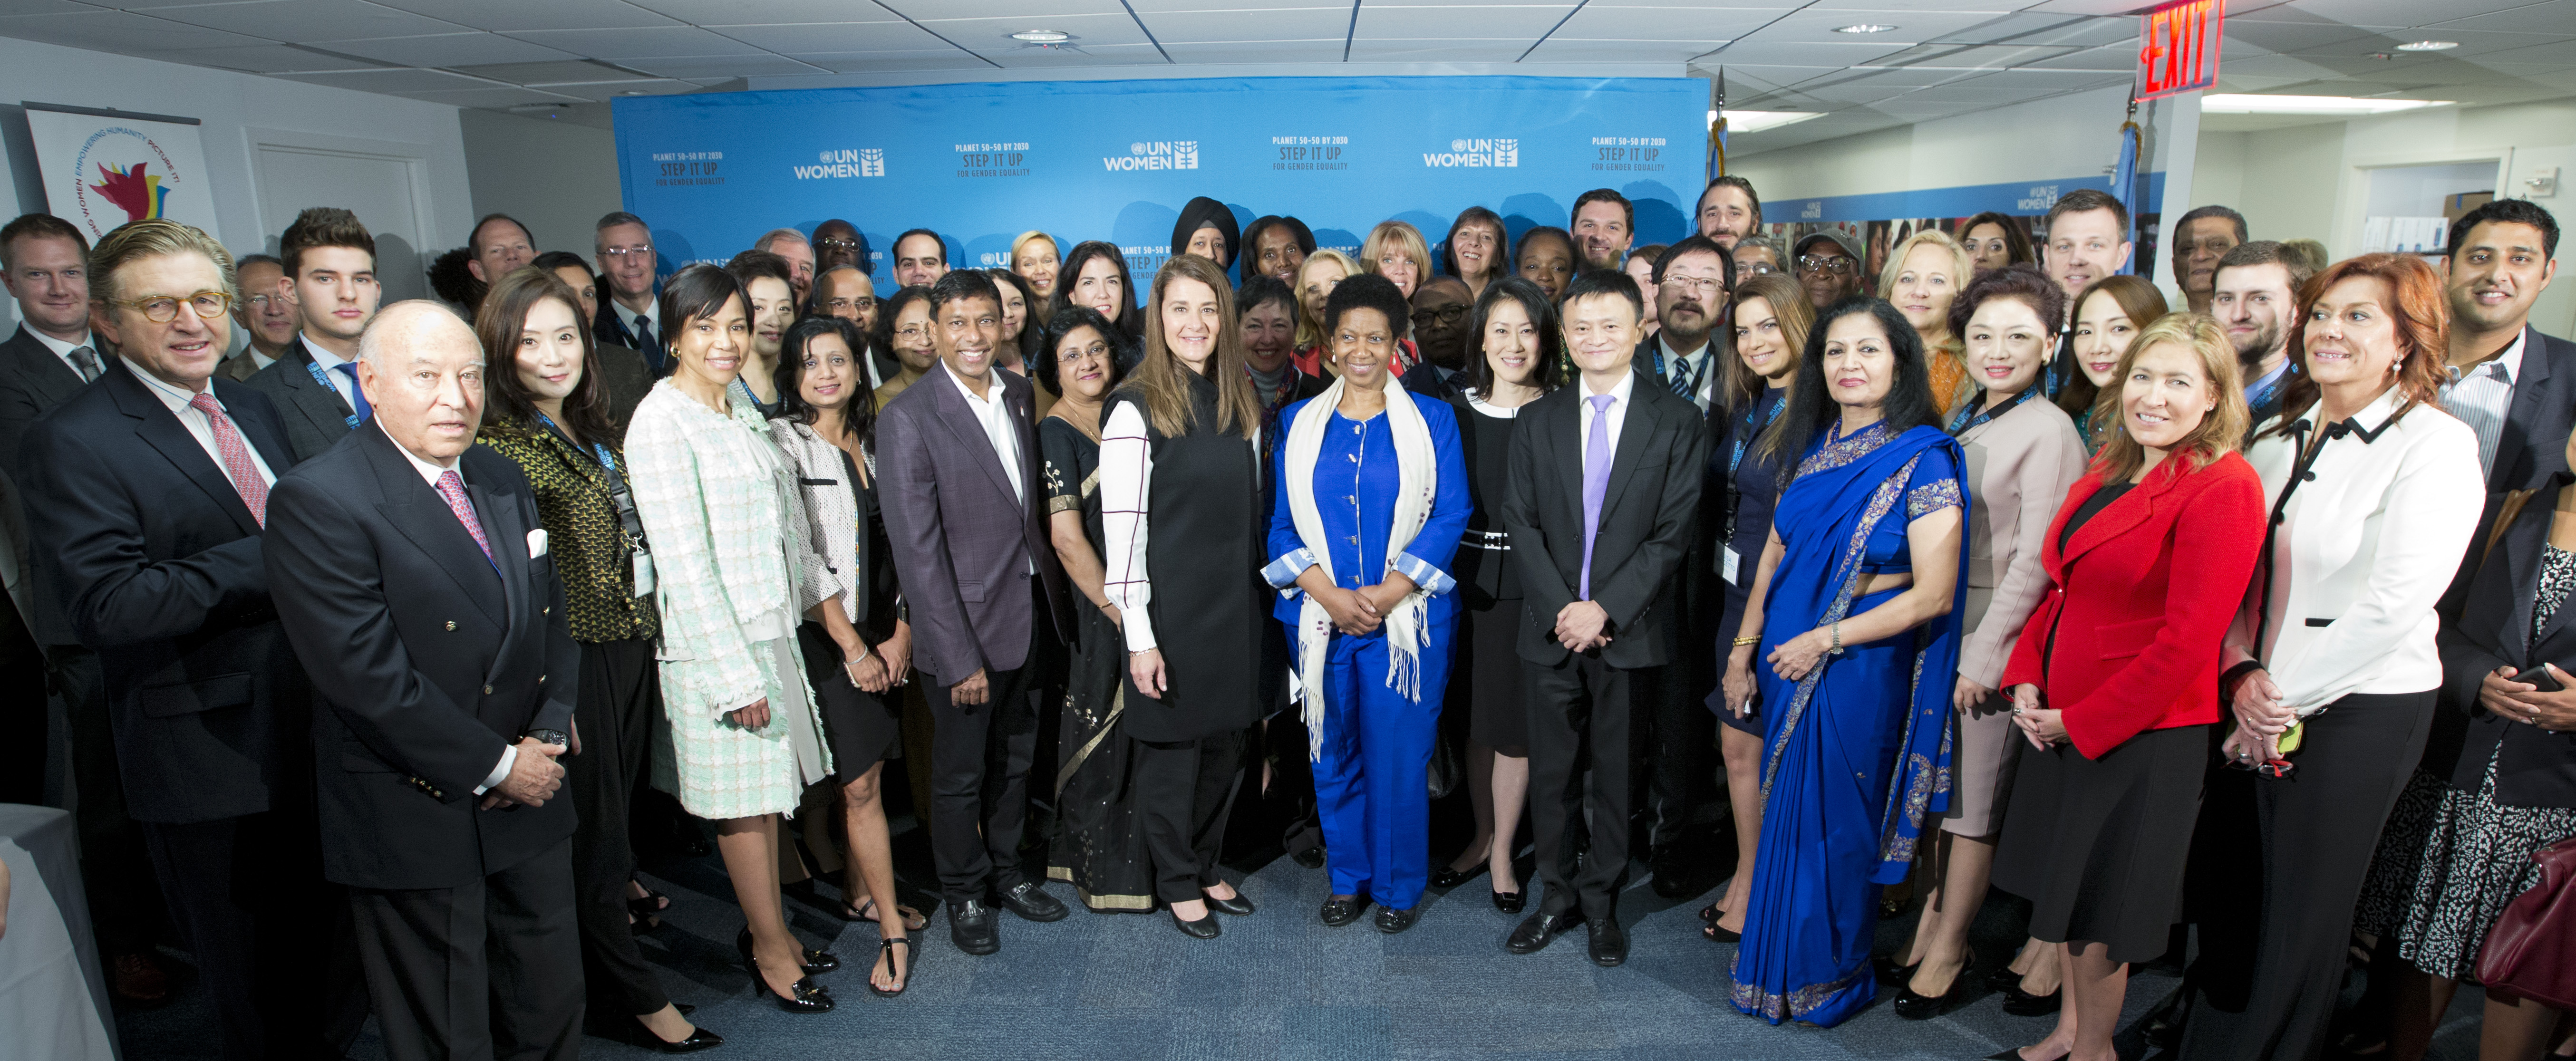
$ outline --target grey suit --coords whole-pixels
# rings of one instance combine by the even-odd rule
[[[300,333],[276,362],[252,375],[245,384],[266,394],[278,410],[297,461],[308,460],[329,449],[350,431],[353,409],[337,390],[315,379],[309,367],[315,363]]]

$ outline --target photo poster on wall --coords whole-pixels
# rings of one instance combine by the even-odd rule
[[[91,242],[127,222],[166,217],[220,236],[200,140],[199,119],[25,102],[24,109],[51,213],[80,227]]]
[[[1141,288],[1166,259],[1180,209],[1198,195],[1226,203],[1241,229],[1262,215],[1294,215],[1312,229],[1318,245],[1355,254],[1373,225],[1392,218],[1420,228],[1435,255],[1457,212],[1479,204],[1503,216],[1512,239],[1533,226],[1567,226],[1572,202],[1588,189],[1613,188],[1634,202],[1636,246],[1684,236],[1705,175],[1706,81],[1685,78],[1363,77],[1040,82],[764,91],[615,99],[613,106],[624,206],[647,221],[666,272],[693,261],[721,262],[780,226],[810,232],[825,219],[845,219],[860,229],[879,278],[889,274],[894,236],[915,227],[940,232],[953,267],[1006,267],[1014,238],[1031,229],[1051,234],[1064,254],[1080,241],[1105,240],[1121,248]]]
[[[1931,227],[1964,242],[1966,225],[1975,215],[1960,217],[1905,218],[1842,222],[1794,222],[1766,224],[1762,230],[1786,251],[1807,235],[1831,231],[1862,252],[1864,275],[1875,294],[1892,250],[1918,231]],[[2134,273],[2152,279],[2161,214],[2148,212],[2134,218]],[[2041,217],[2005,215],[2003,219],[2017,228],[2030,240],[2035,252],[2045,244],[2045,225]]]
[[[2045,215],[2058,199],[2079,187],[2107,191],[2108,178],[2094,177],[1766,202],[1764,232],[1788,254],[1802,238],[1820,232],[1835,233],[1858,252],[1870,292],[1876,293],[1890,253],[1916,231],[1931,227],[1964,241],[1967,222],[1986,213],[2001,214],[2027,237],[2035,252],[2046,245]],[[2154,281],[2162,214],[2153,212],[2132,216],[2132,273]],[[2138,201],[2161,201],[2164,173],[2140,174]]]

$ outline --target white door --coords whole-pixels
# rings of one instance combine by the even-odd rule
[[[265,247],[274,254],[280,235],[304,208],[322,206],[350,209],[367,227],[376,244],[377,273],[385,301],[427,297],[426,265],[421,236],[429,209],[420,196],[422,159],[389,152],[267,142],[254,137],[255,161]]]

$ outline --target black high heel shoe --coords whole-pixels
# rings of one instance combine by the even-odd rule
[[[1464,871],[1445,867],[1434,872],[1429,882],[1431,888],[1444,892],[1456,888],[1486,871],[1489,864],[1481,862]]]
[[[613,1036],[626,1044],[667,1054],[690,1053],[722,1045],[724,1041],[722,1037],[703,1027],[693,1027],[690,1035],[683,1040],[675,1042],[663,1039],[633,1018],[618,1022]]]
[[[1517,914],[1523,912],[1525,905],[1525,891],[1514,891],[1512,892],[1492,892],[1492,902],[1497,910],[1509,914]]]
[[[817,975],[834,971],[842,966],[837,956],[828,951],[800,948],[800,971],[807,975]],[[737,937],[737,947],[748,961],[754,944],[747,925]]]
[[[1937,996],[1926,996],[1914,991],[1908,983],[1900,987],[1892,1008],[1898,1017],[1910,1020],[1924,1020],[1943,1015],[1964,1005],[1970,997],[1971,977],[1975,962],[1972,954],[1966,958],[1948,990]]]
[[[779,1009],[792,1013],[818,1013],[831,1011],[836,1005],[827,989],[812,982],[810,977],[798,979],[790,988],[791,996],[781,996],[769,987],[761,972],[754,954],[748,930],[737,940],[744,967],[751,975],[755,992],[767,995]]]

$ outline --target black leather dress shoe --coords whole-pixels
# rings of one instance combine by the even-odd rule
[[[1899,1017],[1910,1020],[1925,1020],[1943,1015],[1964,1005],[1970,996],[1974,959],[1972,954],[1962,966],[1946,991],[1939,996],[1926,996],[1915,991],[1908,983],[1900,987],[1892,1008]]]
[[[1256,908],[1252,902],[1238,891],[1236,895],[1222,899],[1203,895],[1203,900],[1211,910],[1233,916],[1250,916],[1256,912]]]
[[[1506,951],[1520,955],[1531,954],[1543,949],[1555,938],[1580,923],[1583,919],[1573,910],[1552,914],[1543,911],[1527,916],[1510,934],[1505,943]]]
[[[1871,959],[1872,968],[1877,983],[1884,986],[1896,986],[1908,982],[1911,978],[1914,966],[1900,965],[1893,957],[1874,954]]]
[[[1025,881],[1008,889],[998,892],[995,897],[996,903],[1028,921],[1042,923],[1060,920],[1069,915],[1069,909],[1059,900],[1048,894],[1035,881]]]
[[[972,955],[989,955],[997,952],[999,945],[995,911],[981,902],[970,900],[965,902],[949,904],[952,940],[962,952]]]
[[[1324,849],[1318,845],[1290,853],[1292,860],[1301,867],[1308,869],[1322,868],[1326,862]]]
[[[1485,872],[1487,865],[1480,863],[1470,869],[1463,871],[1444,867],[1434,872],[1429,882],[1432,889],[1444,892],[1453,889]]]
[[[1221,926],[1217,917],[1212,914],[1195,921],[1183,920],[1175,909],[1172,913],[1173,924],[1184,934],[1196,939],[1206,940],[1218,938],[1221,933]]]
[[[1509,914],[1517,914],[1523,912],[1525,905],[1525,891],[1516,891],[1512,892],[1491,892],[1494,907],[1499,911]]]
[[[1616,967],[1624,963],[1628,953],[1628,936],[1613,917],[1586,921],[1589,929],[1588,956],[1594,964],[1605,967]]]
[[[2044,995],[2035,995],[2021,988],[2016,977],[2014,982],[2006,984],[1999,993],[2002,997],[2001,1007],[2008,1014],[2019,1016],[2045,1016],[2059,1013],[2063,1000],[2062,988]]]
[[[1652,861],[1652,887],[1657,896],[1670,900],[1686,899],[1705,890],[1697,882],[1696,875],[1686,861],[1675,852],[1658,854]]]
[[[1320,915],[1322,922],[1329,927],[1343,927],[1356,921],[1369,904],[1364,896],[1329,896],[1321,906]]]
[[[1374,918],[1374,925],[1379,932],[1390,935],[1400,933],[1411,927],[1416,921],[1420,908],[1418,904],[1415,908],[1401,910],[1381,906]]]
[[[694,1052],[722,1045],[724,1041],[722,1037],[703,1027],[693,1027],[692,1032],[686,1039],[676,1042],[665,1040],[636,1021],[630,1019],[617,1022],[618,1029],[613,1036],[626,1044],[666,1054],[680,1054]]]

